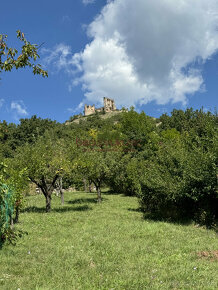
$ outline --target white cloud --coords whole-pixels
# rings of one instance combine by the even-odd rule
[[[0,99],[0,109],[3,105],[5,100],[4,99]]]
[[[82,0],[82,1],[84,5],[92,4],[96,1],[94,0]]]
[[[11,104],[11,110],[14,110],[16,116],[17,117],[15,118],[24,116],[28,115],[28,113],[23,102],[24,101],[12,101]]]
[[[105,96],[114,98],[118,106],[141,105],[153,101],[159,104],[165,104],[169,102],[181,102],[185,105],[188,96],[204,89],[204,82],[200,67],[218,51],[218,0],[155,0],[151,1],[139,0],[109,0],[101,12],[87,28],[87,32],[91,40],[82,51],[72,56],[70,47],[61,45],[57,47],[50,56],[50,62],[55,55],[57,67],[71,73],[74,65],[79,74],[78,78],[73,78],[72,85],[81,83],[87,102],[98,103]]]
[[[68,108],[67,111],[71,113],[75,113],[82,110],[80,109],[83,109],[84,105],[84,103],[82,102],[80,102],[78,106],[75,108]]]
[[[73,73],[73,69],[72,65],[74,65],[73,62],[72,58],[71,47],[66,45],[62,43],[61,43],[57,45],[52,49],[47,49],[43,48],[42,50],[42,54],[44,55],[42,62],[46,67],[51,66],[53,67],[53,71],[57,72],[63,69],[68,73]]]

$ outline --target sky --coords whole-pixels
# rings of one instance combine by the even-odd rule
[[[12,47],[19,47],[19,43],[16,38],[16,30],[20,29],[31,43],[42,44],[39,51],[40,58],[38,62],[48,71],[49,77],[45,78],[35,75],[27,68],[15,71],[1,73],[0,88],[0,121],[4,121],[18,123],[20,118],[29,118],[33,115],[40,117],[64,122],[75,114],[83,113],[84,104],[94,104],[98,107],[102,106],[103,97],[113,98],[118,108],[134,106],[138,112],[143,110],[147,115],[158,117],[164,113],[170,113],[174,108],[184,110],[189,107],[196,109],[203,107],[205,111],[209,110],[213,112],[217,106],[218,78],[218,0],[112,0],[46,0],[31,1],[21,0],[1,3],[0,32],[8,35],[8,45]]]

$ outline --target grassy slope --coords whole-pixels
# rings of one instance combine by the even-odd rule
[[[95,204],[95,195],[82,193],[67,193],[65,206],[60,207],[60,199],[54,196],[52,201],[53,211],[49,214],[43,213],[44,203],[44,196],[34,196],[28,198],[27,206],[28,210],[21,215],[21,222],[19,226],[30,234],[20,239],[16,247],[5,245],[0,252],[0,289],[90,289],[218,289],[217,268],[217,262],[198,258],[196,252],[217,249],[217,236],[215,232],[195,227],[191,225],[185,226],[167,223],[142,220],[141,213],[137,211],[137,199],[130,197],[124,197],[120,195],[104,195],[104,200],[101,205]]]

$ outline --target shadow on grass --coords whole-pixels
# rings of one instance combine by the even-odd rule
[[[176,217],[167,217],[163,215],[156,215],[151,213],[145,212],[139,207],[140,208],[129,208],[126,210],[136,212],[142,213],[141,214],[142,221],[143,220],[154,222],[163,222],[171,224],[178,225],[187,226],[192,225],[196,227],[206,228],[208,230],[212,230],[218,233],[218,220],[214,221],[216,222],[205,224],[207,223],[200,223],[192,217],[183,215],[179,215]]]
[[[68,204],[75,204],[90,203],[97,203],[97,199],[95,198],[79,198],[81,199],[77,199],[68,201]]]
[[[107,195],[117,195],[117,193],[113,192],[115,191],[109,190],[102,190],[102,194]],[[119,194],[119,193],[118,192],[118,194]]]
[[[90,206],[86,205],[83,205],[74,207],[64,206],[59,208],[55,208],[51,209],[51,212],[60,212],[77,211],[85,211],[92,210],[92,208]],[[43,207],[39,207],[32,206],[30,207],[25,208],[22,212],[41,213],[46,213],[45,208]]]
[[[29,206],[31,207],[27,207],[22,210],[21,209],[21,213],[30,212],[40,213],[44,213],[45,211],[45,207],[39,207],[41,208],[34,206]]]
[[[88,203],[92,203],[97,204],[97,198],[79,198],[81,199],[77,199],[68,201],[68,204],[81,204],[86,203],[84,204]],[[106,198],[102,198],[102,201],[108,200]]]
[[[143,213],[143,219],[146,220],[156,222],[164,222],[177,225],[182,225],[187,226],[193,224],[193,220],[192,220],[189,218],[173,218],[161,217],[147,214]]]
[[[189,225],[193,223],[193,220],[189,219],[191,218],[186,218],[182,217],[174,218],[175,219],[165,217],[157,216],[156,215],[143,212],[143,211],[140,207],[138,208],[129,208],[126,210],[134,212],[138,212],[142,214],[142,219],[145,220],[155,222],[165,222],[173,224],[184,225]]]
[[[113,195],[122,197],[127,198],[125,197],[130,197],[135,198],[136,196],[129,193],[128,195],[128,193],[118,192],[111,190],[105,190],[107,191],[102,191],[102,194],[105,195]]]
[[[140,208],[128,208],[128,211],[138,212],[142,212]]]
[[[87,205],[80,205],[82,206],[72,207],[63,207],[51,210],[54,212],[60,212],[75,211],[85,211],[92,210],[92,208]]]
[[[111,190],[106,190],[108,191],[102,191],[102,194],[105,195],[109,195],[124,196],[129,196],[127,195],[126,195],[120,192],[116,192]]]

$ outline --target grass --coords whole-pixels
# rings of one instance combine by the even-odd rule
[[[65,198],[65,205],[61,207],[59,197],[53,196],[52,204],[53,210],[48,214],[44,213],[44,198],[40,195],[28,197],[25,211],[21,215],[19,228],[30,233],[19,239],[16,247],[9,245],[4,245],[0,252],[0,289],[64,289],[208,289],[218,289],[217,266],[217,260],[200,257],[197,253],[204,251],[217,251],[217,234],[213,231],[191,225],[182,225],[141,219],[142,215],[137,209],[137,198],[103,194],[103,203],[99,205],[95,201],[95,194],[79,193],[66,193]]]

